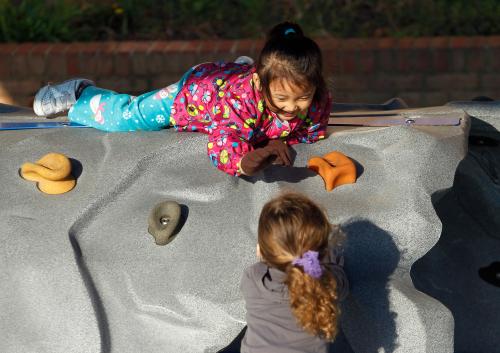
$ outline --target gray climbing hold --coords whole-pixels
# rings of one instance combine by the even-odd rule
[[[156,245],[166,245],[174,239],[176,234],[175,232],[181,217],[181,207],[176,201],[165,201],[156,205],[150,213],[148,220],[149,227],[148,228],[148,232],[154,237]]]

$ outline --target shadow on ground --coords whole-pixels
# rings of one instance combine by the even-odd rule
[[[413,265],[411,273],[416,288],[430,295],[440,301],[452,311],[455,322],[454,340],[456,353],[474,352],[479,353],[491,353],[500,352],[498,327],[500,327],[500,288],[498,284],[500,277],[500,269],[494,266],[500,259],[500,139],[472,134],[469,139],[469,151],[466,157],[458,166],[452,188],[435,193],[432,198],[433,204],[443,226],[441,237],[435,247]],[[499,132],[490,125],[491,130],[500,138]]]

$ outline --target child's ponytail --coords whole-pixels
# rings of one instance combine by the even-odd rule
[[[298,37],[303,37],[304,35],[302,30],[300,26],[294,23],[290,22],[282,22],[271,29],[269,33],[267,38],[268,40],[283,39],[292,39]]]
[[[335,280],[331,273],[325,270],[321,277],[317,279],[305,273],[301,267],[290,264],[287,269],[287,274],[286,281],[289,291],[290,305],[292,312],[301,326],[307,332],[330,341],[334,339],[337,333],[338,321],[340,314],[340,309],[338,306],[337,285]]]
[[[343,235],[339,228],[330,224],[324,211],[308,198],[302,195],[294,193],[287,193],[268,202],[263,208],[260,216],[258,230],[258,240],[260,252],[263,260],[270,266],[287,273],[285,282],[288,287],[291,309],[299,324],[305,331],[328,340],[332,340],[336,337],[340,309],[338,305],[337,283],[334,276],[320,262],[328,257],[329,245],[335,245],[342,241]]]

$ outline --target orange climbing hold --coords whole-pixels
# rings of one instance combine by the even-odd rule
[[[307,167],[320,175],[324,180],[326,191],[332,191],[335,187],[346,184],[351,184],[356,182],[356,169],[352,160],[348,157],[341,153],[336,151],[329,152],[322,157],[315,156],[309,159]]]
[[[65,155],[57,153],[49,153],[35,163],[24,163],[21,168],[20,174],[24,179],[37,182],[37,185],[40,191],[49,194],[61,194],[72,190],[76,184],[76,181],[73,175],[71,175],[71,162]]]

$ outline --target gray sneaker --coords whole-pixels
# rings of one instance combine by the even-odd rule
[[[38,91],[34,99],[33,108],[36,115],[41,116],[50,116],[70,109],[76,102],[76,93],[82,83],[86,86],[94,85],[93,81],[86,79],[79,79],[71,79],[53,86],[49,84]]]
[[[251,57],[247,56],[239,56],[234,62],[238,64],[243,64],[252,65],[254,64],[254,60]]]

